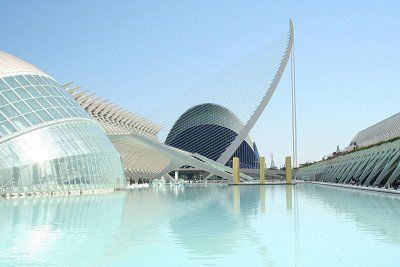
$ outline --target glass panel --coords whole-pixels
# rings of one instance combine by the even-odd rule
[[[12,121],[19,129],[23,129],[30,126],[29,124],[23,117],[19,116],[20,117],[13,118]]]
[[[9,103],[1,94],[0,97],[0,106],[5,106],[3,105],[9,104]]]
[[[42,109],[42,107],[38,104],[36,100],[32,99],[29,99],[25,101],[27,102],[27,103],[34,111]]]
[[[7,85],[9,85],[13,88],[14,88],[22,86],[12,77],[7,77],[3,79],[9,84]]]
[[[58,96],[63,97],[67,96],[66,95],[66,92],[63,91],[65,90],[63,90],[59,87],[54,87],[54,90]]]
[[[68,103],[64,102],[64,100],[60,97],[55,97],[55,99],[59,104],[59,106],[63,106],[64,107],[69,106]]]
[[[35,85],[39,85],[39,83],[30,75],[26,75],[25,78],[27,78],[31,84]]]
[[[34,97],[39,97],[40,95],[38,91],[33,87],[32,86],[28,86],[27,88],[26,86],[26,90],[30,93],[29,94]]]
[[[76,116],[74,112],[73,112],[71,108],[67,107],[64,107],[64,109],[72,116],[70,117],[75,117]]]
[[[21,114],[24,114],[32,111],[24,102],[20,101],[20,102],[13,103],[16,108],[18,109]]]
[[[59,113],[65,118],[67,118],[71,117],[64,109],[60,107],[61,108],[56,108]]]
[[[9,87],[1,78],[0,80],[0,91],[4,90],[9,89]]]
[[[40,84],[45,85],[46,85],[45,81],[43,80],[41,76],[35,75],[33,75],[34,77]]]
[[[49,115],[47,111],[43,110],[39,110],[41,111],[37,111],[37,113],[39,116],[40,117],[41,117],[43,121],[50,121],[54,119]]]
[[[14,126],[12,126],[10,122],[6,121],[4,122],[0,125],[0,127],[2,127],[5,132],[9,134],[15,132],[16,130]]]
[[[40,118],[34,113],[30,113],[25,115],[24,115],[32,125],[36,125],[42,122]]]
[[[0,122],[7,120],[6,119],[0,112]]]
[[[14,77],[21,85],[25,86],[29,86],[31,84],[21,75],[16,76]]]
[[[42,96],[49,96],[50,94],[41,86],[35,86],[35,87],[39,92]]]
[[[7,135],[8,134],[7,131],[3,128],[5,127],[2,127],[1,123],[0,125],[0,138],[1,138]]]
[[[52,107],[58,107],[60,106],[56,100],[52,97],[46,97],[46,98],[50,103]]]
[[[52,86],[52,84],[47,77],[42,77],[44,76],[40,77],[46,82],[46,85]]]
[[[60,119],[63,117],[53,108],[46,110],[56,119]]]
[[[42,107],[48,109],[46,108],[51,108],[51,106],[48,101],[45,101],[47,100],[43,97],[38,98],[36,99]]]
[[[19,114],[11,105],[7,105],[3,107],[0,107],[0,109],[5,116],[9,118],[11,118],[19,115]]]
[[[25,88],[18,88],[14,90],[16,91],[15,92],[23,99],[27,99],[32,98],[26,90]]]
[[[15,102],[20,100],[20,98],[11,90],[6,90],[8,91],[3,91],[2,94],[11,102]]]
[[[52,79],[48,79],[54,86],[58,86],[57,82],[56,82]]]
[[[51,87],[47,86],[43,86],[43,87],[48,93],[48,95],[53,95],[54,93],[51,89]]]
[[[55,91],[54,93],[54,88],[53,90],[54,87],[53,87],[48,86],[44,88],[50,93],[50,95],[54,96],[57,95]]]

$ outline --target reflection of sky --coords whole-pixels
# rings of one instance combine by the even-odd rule
[[[85,265],[190,266],[206,265],[231,266],[323,266],[379,264],[383,266],[396,266],[400,259],[400,239],[395,230],[399,228],[400,201],[398,197],[305,184],[293,187],[279,186],[171,186],[133,190],[118,193],[83,196],[12,199],[0,199],[0,266],[15,264]]]

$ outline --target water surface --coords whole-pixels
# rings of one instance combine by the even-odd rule
[[[138,189],[123,192],[82,196],[29,198],[21,199],[0,199],[0,266],[22,265],[105,266],[240,266],[400,266],[400,196],[318,185],[304,184],[296,186],[181,186]]]

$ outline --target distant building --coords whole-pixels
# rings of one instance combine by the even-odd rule
[[[371,126],[363,130],[356,134],[349,145],[349,148],[357,147],[361,147],[370,145],[391,139],[400,136],[400,112],[394,115]]]
[[[168,135],[165,144],[193,153],[197,153],[210,159],[216,161],[236,137],[242,128],[244,127],[236,115],[223,106],[209,103],[205,103],[193,107],[186,111],[175,123]],[[258,168],[259,156],[256,145],[247,135],[232,157],[240,157],[240,167],[244,169],[249,169]],[[226,165],[232,166],[231,158]]]

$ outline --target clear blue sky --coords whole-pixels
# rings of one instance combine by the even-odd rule
[[[0,5],[0,48],[32,63],[51,75],[60,82],[74,81],[85,88],[117,102],[138,113],[146,113],[154,106],[164,103],[168,97],[184,91],[265,44],[288,29],[288,19],[293,17],[296,27],[296,45],[298,104],[299,160],[303,162],[310,159],[316,160],[334,150],[336,145],[346,146],[358,131],[389,116],[399,112],[400,86],[400,1],[167,1],[29,1],[1,0]],[[290,135],[290,73],[287,71],[269,106],[251,133],[263,155],[273,152],[277,163],[282,164],[284,156],[291,152]]]

